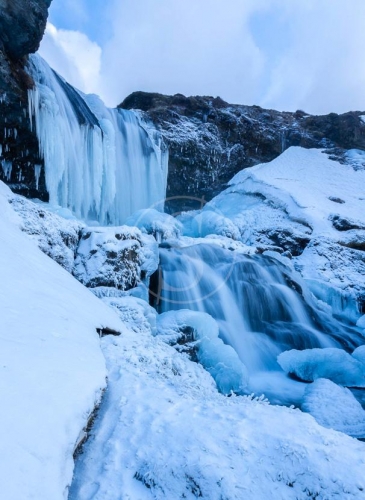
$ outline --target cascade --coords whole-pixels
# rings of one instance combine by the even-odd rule
[[[131,111],[107,108],[97,96],[84,94],[75,89],[54,72],[40,56],[35,55],[30,58],[29,71],[35,82],[35,88],[29,91],[29,113],[38,138],[41,156],[44,158],[46,186],[49,193],[50,203],[68,208],[79,218],[96,221],[104,225],[120,225],[129,216],[138,210],[152,206],[162,210],[166,191],[168,160],[168,153],[158,132],[149,126],[144,126],[138,115]]]
[[[160,249],[161,269],[160,295],[158,308],[160,312],[183,309],[205,312],[211,315],[218,322],[221,340],[233,347],[248,370],[250,378],[250,390],[264,392],[273,401],[281,403],[295,403],[295,391],[304,389],[299,387],[300,383],[287,379],[277,362],[277,357],[281,352],[292,349],[305,349],[331,347],[343,348],[350,351],[364,342],[359,332],[339,322],[328,313],[318,308],[310,293],[306,292],[304,284],[296,282],[289,269],[274,258],[263,256],[248,256],[220,248],[214,245],[199,244],[184,248],[164,248]],[[298,393],[298,401],[302,396]]]

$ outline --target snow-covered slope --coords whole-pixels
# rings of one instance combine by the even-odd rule
[[[106,337],[101,340],[109,372],[109,384],[101,410],[93,428],[91,437],[77,463],[74,480],[70,493],[70,500],[169,500],[202,498],[208,500],[290,500],[330,500],[337,498],[344,500],[365,498],[365,444],[337,432],[320,427],[312,417],[297,410],[270,405],[265,401],[239,396],[226,397],[218,393],[211,377],[202,367],[151,335],[147,321],[143,322],[138,319],[139,333],[129,331],[119,337]],[[136,319],[141,317],[141,307],[131,299],[130,305]],[[121,317],[130,318],[130,312],[121,310]]]
[[[55,500],[67,498],[67,487],[71,480],[73,467],[72,455],[81,431],[100,396],[105,383],[106,370],[96,331],[97,327],[108,327],[117,330],[123,327],[114,312],[97,299],[68,273],[39,250],[34,242],[18,228],[22,223],[7,201],[11,191],[0,182],[0,343],[0,396],[2,410],[0,414],[0,456],[2,457],[0,471],[1,497],[7,500]]]

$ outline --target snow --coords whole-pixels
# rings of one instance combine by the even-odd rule
[[[184,232],[187,236],[202,237],[214,234],[223,236],[238,240],[240,239],[240,233],[237,227],[233,224],[231,220],[219,214],[212,210],[203,210],[192,219]]]
[[[308,282],[314,294],[321,300],[327,300],[334,313],[355,324],[360,314],[358,300],[365,294],[364,276],[365,262],[363,253],[365,238],[365,198],[363,192],[365,181],[365,169],[358,166],[364,161],[364,151],[352,150],[347,152],[347,165],[330,159],[327,154],[317,149],[308,150],[298,147],[291,147],[273,161],[243,170],[230,181],[229,187],[205,206],[201,213],[211,210],[231,220],[239,230],[241,242],[265,250],[287,251],[294,257],[293,261],[296,268]]]
[[[230,183],[231,186],[246,193],[265,195],[277,205],[284,208],[293,219],[303,220],[313,228],[314,235],[329,236],[337,236],[328,217],[333,213],[360,221],[365,225],[365,211],[358,208],[365,207],[365,200],[363,200],[363,187],[365,183],[365,171],[355,171],[350,165],[343,165],[329,159],[327,155],[316,149],[307,150],[299,147],[291,147],[276,159],[269,163],[260,165],[244,170],[236,175]],[[345,202],[340,204],[332,202],[329,197],[339,198]]]
[[[329,380],[320,378],[308,386],[305,392],[302,406],[302,410],[312,415],[320,425],[329,428],[343,432],[351,436],[361,438],[365,438],[365,412],[348,388],[340,387]]]
[[[41,252],[20,229],[23,223],[7,201],[13,195],[0,183],[0,232],[2,239],[0,250],[0,308],[3,328],[0,366],[4,371],[0,387],[4,411],[0,418],[2,455],[8,459],[0,470],[2,493],[6,499],[58,500],[67,498],[73,467],[72,454],[83,433],[88,416],[99,401],[108,376],[108,386],[83,454],[78,458],[69,498],[73,500],[129,500],[191,498],[201,497],[211,500],[253,498],[266,500],[269,491],[270,498],[303,500],[312,497],[320,499],[365,499],[365,445],[337,432],[320,427],[312,417],[297,410],[269,405],[264,397],[257,399],[245,396],[224,396],[217,391],[241,390],[246,380],[245,370],[232,349],[217,338],[217,323],[208,315],[201,312],[177,311],[159,316],[146,302],[112,286],[96,286],[93,292],[104,300],[96,298],[70,275]],[[99,269],[90,261],[114,255],[134,241],[138,242],[141,259],[140,269],[148,276],[157,265],[156,241],[138,229],[124,226],[115,228],[84,228],[79,252],[85,259],[85,276]],[[207,370],[164,342],[161,333],[174,334],[185,324],[194,328],[198,357]],[[247,246],[222,236],[201,239],[215,244],[210,250],[211,258],[222,252],[230,263],[227,247],[243,257]],[[120,336],[109,335],[99,340],[95,329],[108,327]],[[358,348],[353,355],[354,362],[361,364],[364,349]],[[144,295],[141,281],[132,293]],[[302,309],[296,304],[292,314],[302,316]],[[106,371],[99,346],[100,341],[107,365]],[[191,240],[182,238],[182,249]],[[288,262],[280,257],[278,263],[283,266]],[[231,368],[236,372],[232,382]],[[278,381],[273,371],[273,384]]]
[[[100,351],[96,328],[108,327],[119,331],[124,327],[115,313],[96,298],[67,272],[40,251],[34,242],[19,229],[23,221],[15,213],[8,201],[13,195],[4,184],[0,182],[0,232],[1,236],[0,255],[0,315],[1,319],[0,338],[1,342],[0,357],[1,380],[0,391],[2,410],[0,417],[0,453],[3,458],[0,472],[1,496],[9,500],[55,500],[67,498],[67,488],[71,481],[73,468],[72,455],[89,415],[100,398],[106,375],[104,359]]]
[[[311,497],[326,500],[338,497],[345,500],[365,498],[365,445],[342,434],[319,426],[312,417],[297,410],[269,405],[264,399],[259,400],[241,396],[225,397],[217,392],[211,376],[198,365],[142,328],[138,334],[127,331],[119,337],[106,337],[102,339],[103,351],[107,360],[109,383],[102,406],[84,451],[77,461],[74,480],[70,493],[70,500],[132,500],[194,498],[200,497],[212,500],[250,498],[254,499],[303,500]]]
[[[335,348],[325,348],[321,349],[316,348],[299,351],[295,349],[281,353],[278,357],[278,362],[285,372],[290,374],[294,374],[302,380],[307,381],[313,381],[320,378],[327,378],[340,385],[351,387],[361,387],[365,388],[365,356],[362,358],[362,351],[355,350],[353,355],[348,354],[343,350]]]
[[[177,343],[179,340],[179,333],[188,327],[193,329],[193,339],[198,361],[212,376],[216,383],[218,390],[224,394],[229,394],[232,392],[241,393],[247,388],[248,382],[248,373],[246,368],[239,358],[235,350],[230,345],[225,345],[219,337],[219,328],[217,322],[207,313],[181,309],[177,311],[169,311],[158,316],[158,331],[159,335],[166,337],[169,343]]]
[[[177,219],[168,214],[159,212],[153,208],[143,209],[130,216],[125,222],[126,225],[131,226],[136,226],[146,233],[154,236],[159,243],[167,239],[173,239],[178,238],[182,233],[182,225]]]
[[[144,279],[148,281],[148,277],[158,268],[158,251],[157,244],[152,236],[143,235],[137,227],[121,226],[120,227],[94,228],[83,228],[80,243],[77,249],[74,272],[75,277],[85,285],[89,287],[114,287],[124,291],[135,287]],[[145,273],[142,279],[142,271]]]
[[[12,207],[19,215],[22,221],[20,228],[31,237],[42,251],[54,260],[68,271],[72,272],[74,264],[74,257],[79,241],[80,235],[83,225],[80,221],[74,220],[66,220],[55,213],[49,212],[47,204],[42,205],[36,204],[26,198],[12,194],[9,198]]]

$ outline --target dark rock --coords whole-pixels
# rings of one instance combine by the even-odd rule
[[[264,162],[272,161],[290,146],[301,146],[307,148],[331,148],[340,154],[341,148],[354,148],[365,149],[365,125],[360,118],[363,112],[352,112],[341,115],[332,113],[324,116],[311,116],[300,110],[294,113],[266,110],[256,106],[233,105],[227,103],[220,98],[194,96],[186,97],[180,94],[169,96],[155,93],[135,92],[126,98],[120,106],[125,109],[140,109],[146,113],[146,119],[150,119],[161,132],[169,147],[170,155],[167,197],[171,199],[166,207],[172,212],[201,208],[201,204],[210,199],[223,190],[229,180],[240,170]]]
[[[43,163],[39,155],[38,141],[34,132],[30,131],[28,111],[28,90],[33,87],[33,81],[26,71],[27,56],[37,50],[44,33],[48,14],[48,10],[51,0],[0,0],[0,146],[0,166],[7,165],[0,169],[0,179],[10,185],[13,190],[28,197],[37,197],[47,201],[48,197],[45,185],[44,171],[41,167]],[[39,179],[37,173],[41,169]]]
[[[37,51],[45,30],[48,14],[48,9],[52,0],[0,0],[0,10],[1,14],[0,21],[0,40],[4,50],[13,59],[19,59],[29,54]]]
[[[289,230],[278,229],[274,229],[265,235],[273,242],[273,244],[283,249],[285,253],[289,253],[290,255],[295,257],[301,255],[311,239],[309,235],[299,235]]]
[[[346,202],[340,198],[336,197],[334,197],[330,196],[329,199],[329,200],[339,204],[343,204]]]
[[[355,229],[361,230],[365,230],[365,226],[359,222],[343,217],[339,215],[331,215],[330,219],[334,228],[339,231],[347,231]]]

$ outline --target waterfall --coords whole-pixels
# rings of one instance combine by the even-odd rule
[[[129,216],[138,210],[152,206],[162,210],[166,191],[168,160],[168,153],[158,132],[151,127],[144,126],[139,116],[131,111],[106,108],[100,99],[94,95],[85,95],[75,89],[54,72],[40,56],[36,55],[30,58],[29,71],[35,82],[35,88],[29,91],[29,113],[38,138],[41,156],[44,158],[46,186],[49,193],[50,203],[69,208],[78,218],[97,221],[101,224],[120,225]]]
[[[160,312],[183,309],[205,312],[211,315],[218,322],[221,340],[233,347],[249,372],[251,383],[250,390],[263,391],[268,396],[271,391],[274,395],[271,400],[282,403],[288,400],[280,392],[295,392],[294,382],[286,379],[277,362],[277,357],[281,352],[292,349],[308,349],[318,347],[340,347],[351,350],[362,343],[359,332],[340,323],[327,313],[319,309],[304,288],[304,284],[295,282],[289,269],[282,265],[275,259],[263,256],[248,256],[206,244],[199,244],[184,248],[160,249],[161,269],[161,277],[159,303]],[[293,394],[290,394],[289,401],[294,402]],[[276,385],[273,390],[270,384]]]

